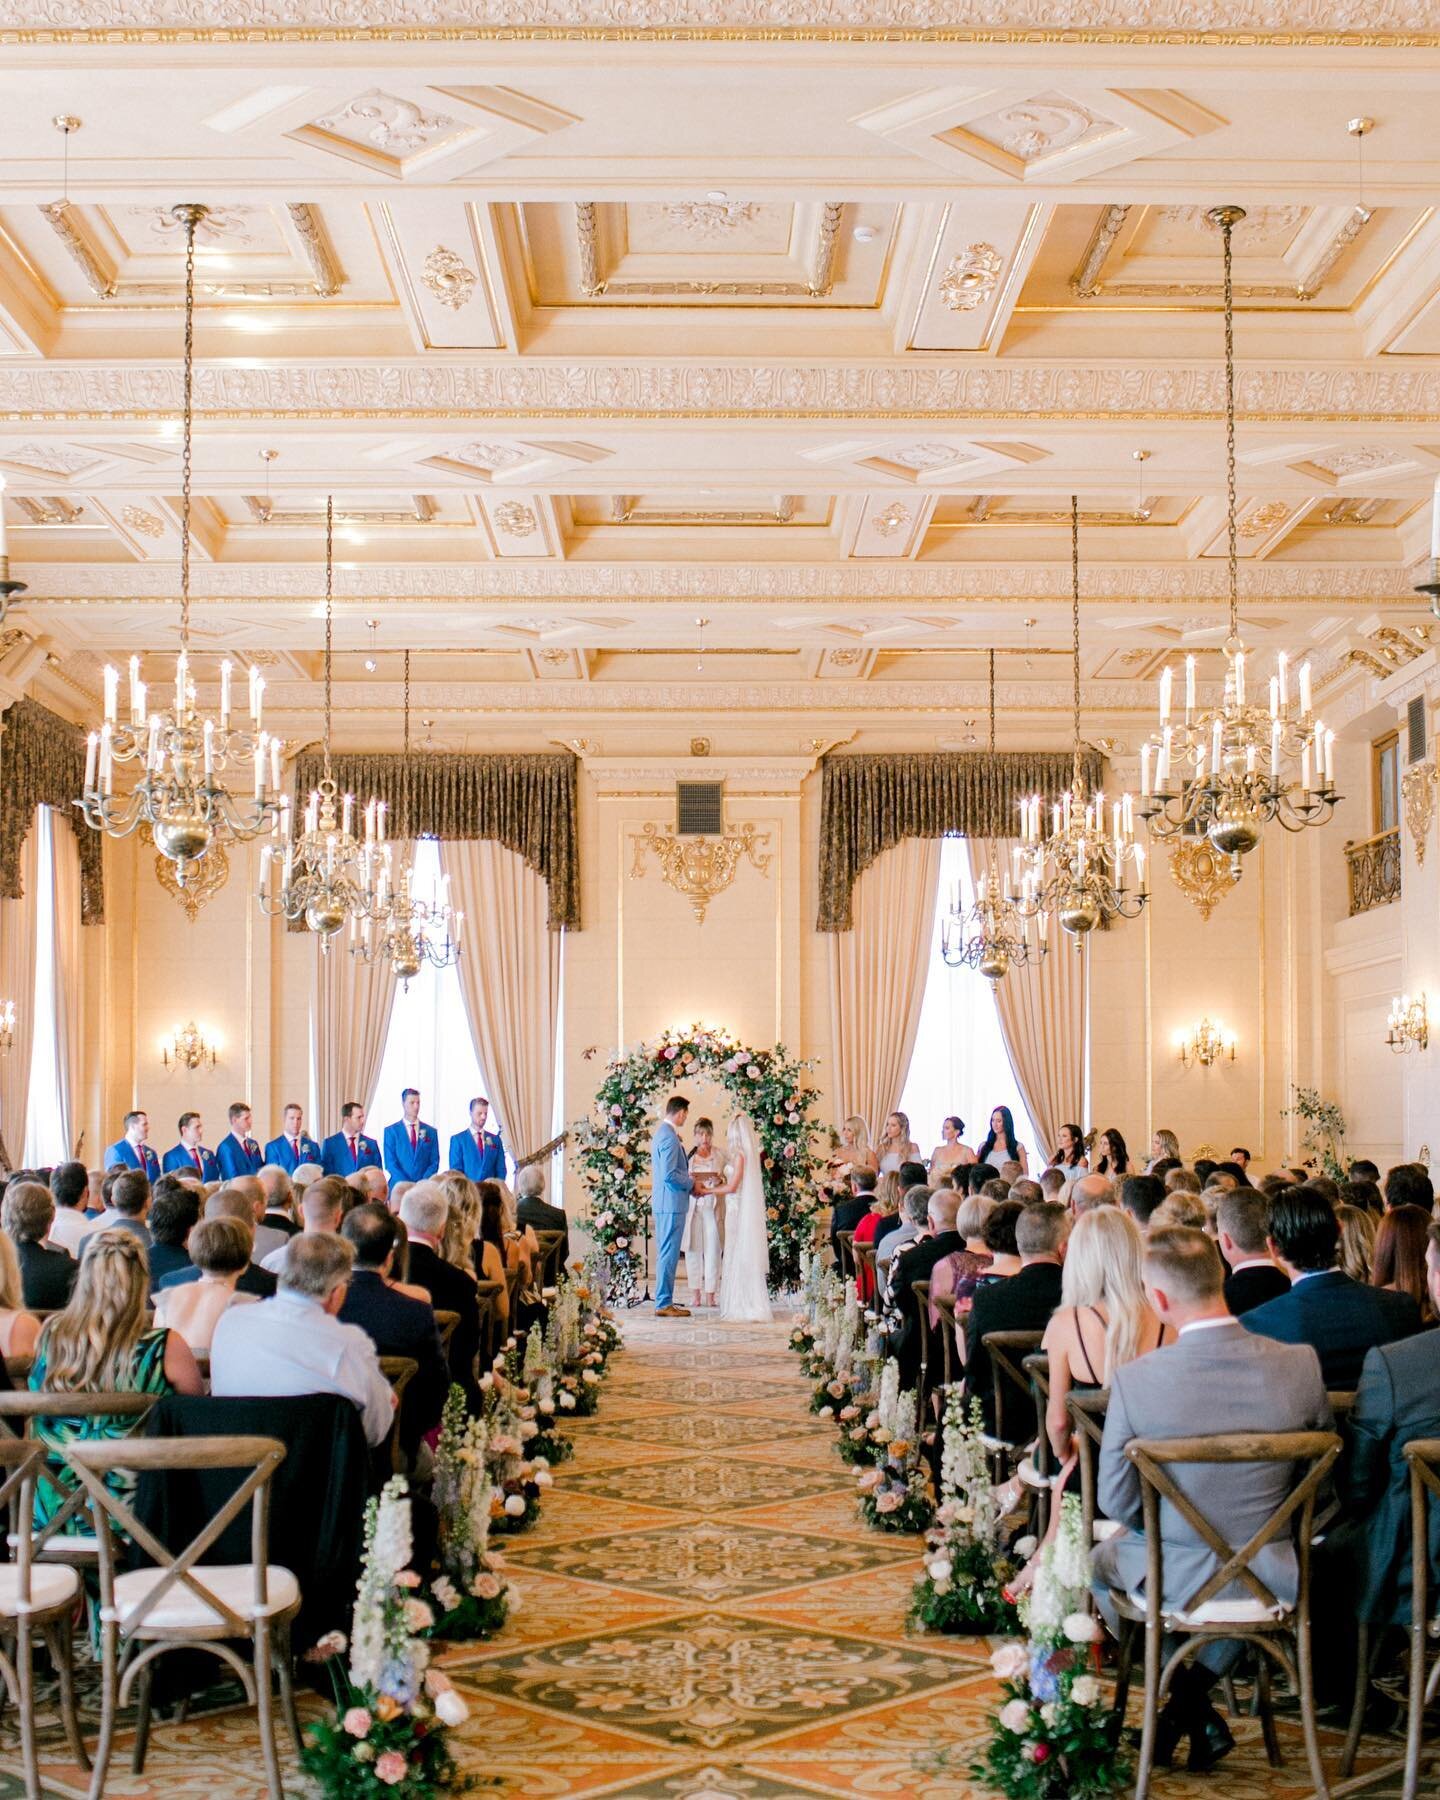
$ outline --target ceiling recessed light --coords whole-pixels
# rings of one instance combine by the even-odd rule
[[[728,200],[728,193],[723,190],[711,190],[706,193],[706,201],[718,205],[725,204]]]
[[[852,234],[855,241],[862,243],[868,243],[874,241],[879,234],[875,225],[862,224],[855,227]]]

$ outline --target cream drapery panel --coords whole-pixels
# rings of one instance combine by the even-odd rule
[[[867,1121],[874,1141],[887,1114],[897,1107],[916,1041],[931,952],[941,853],[940,839],[909,838],[878,856],[854,881],[852,907],[853,929],[828,936],[836,1120],[858,1113]]]
[[[350,954],[346,936],[342,932],[326,954],[316,944],[312,997],[312,1046],[314,1101],[313,1128],[321,1138],[340,1129],[340,1109],[347,1100],[366,1105],[381,1068],[397,986],[389,962],[383,959],[368,963]]]
[[[60,1120],[67,1155],[74,1155],[79,1122],[82,1034],[81,918],[82,874],[78,846],[73,833],[53,821],[50,835],[55,903],[54,935],[57,1077]]]
[[[485,1074],[511,1156],[522,1162],[551,1138],[555,1091],[555,1051],[561,979],[562,933],[548,928],[549,901],[545,882],[520,856],[495,840],[441,840],[441,868],[450,878],[451,901],[465,916],[458,969],[476,1055]]]
[[[995,987],[999,1023],[1019,1090],[1042,1143],[1032,1147],[1031,1172],[1044,1165],[1042,1160],[1055,1153],[1060,1125],[1083,1122],[1086,1046],[1085,994],[1087,951],[1057,927],[1050,930],[1050,950],[1039,962],[1012,969]],[[967,840],[972,880],[985,871],[990,846],[984,840]]]
[[[15,1007],[14,1043],[8,1053],[0,1057],[0,1142],[11,1167],[18,1166],[23,1156],[34,1030],[34,1004],[37,963],[37,906],[39,835],[38,818],[32,818],[18,854],[20,897],[0,900],[0,1000],[12,1000]]]

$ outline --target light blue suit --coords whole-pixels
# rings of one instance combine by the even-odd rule
[[[651,1144],[652,1210],[655,1216],[657,1245],[657,1286],[655,1300],[657,1311],[673,1304],[675,1278],[693,1186],[686,1151],[673,1125],[663,1119],[653,1135]]]

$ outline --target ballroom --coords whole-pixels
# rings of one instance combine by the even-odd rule
[[[0,0],[0,1506],[0,1800],[424,1800],[473,1786],[519,1800],[982,1799],[1411,1799],[1440,1777],[1440,1214],[1431,1173],[1440,1150],[1440,755],[1440,0],[297,0]]]

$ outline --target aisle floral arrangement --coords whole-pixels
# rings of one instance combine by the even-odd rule
[[[991,1664],[1002,1685],[1003,1702],[991,1717],[991,1740],[970,1770],[977,1779],[1013,1800],[1098,1800],[1128,1787],[1131,1770],[1117,1746],[1119,1722],[1098,1674],[1101,1627],[1090,1610],[1090,1562],[1079,1499],[1066,1495],[1056,1536],[1043,1548],[1032,1588],[1020,1601],[1020,1615],[1029,1641],[1011,1641],[995,1651]]]
[[[412,1548],[411,1509],[404,1478],[395,1476],[366,1508],[363,1560],[346,1663],[345,1635],[335,1632],[316,1645],[318,1656],[327,1659],[335,1697],[334,1716],[309,1725],[301,1765],[328,1800],[422,1800],[459,1786],[457,1769],[447,1741],[447,1730],[465,1722],[469,1708],[444,1674],[430,1667],[430,1650],[422,1635],[434,1625],[433,1609],[417,1593],[421,1578],[410,1566]]]
[[[488,1433],[485,1421],[468,1416],[463,1390],[456,1384],[449,1391],[436,1448],[432,1495],[438,1519],[438,1572],[431,1578],[429,1595],[436,1616],[429,1635],[442,1638],[466,1640],[488,1637],[503,1626],[514,1599],[501,1554],[488,1549],[493,1491],[486,1465]]]
[[[958,1383],[947,1390],[941,1449],[941,1498],[932,1531],[927,1536],[927,1560],[912,1595],[908,1622],[914,1630],[952,1634],[990,1634],[1014,1631],[1017,1621],[1016,1607],[1005,1589],[1018,1571],[1017,1561],[1000,1546],[1000,1517],[982,1438],[983,1416],[978,1398],[965,1403]]]
[[[918,1421],[918,1395],[914,1389],[901,1391],[898,1365],[892,1358],[884,1365],[877,1404],[866,1423],[867,1441],[872,1445],[876,1459],[873,1465],[863,1470],[857,1480],[862,1518],[874,1528],[894,1532],[912,1533],[926,1530],[935,1518],[935,1500],[930,1473],[920,1452]]]
[[[519,1407],[522,1429],[533,1426],[535,1432],[527,1438],[530,1457],[543,1459],[548,1467],[565,1462],[573,1456],[574,1446],[560,1429],[556,1419],[557,1403],[554,1378],[540,1327],[538,1323],[532,1325],[527,1337],[520,1376],[527,1398]]]
[[[553,1482],[548,1463],[542,1456],[529,1454],[529,1444],[538,1434],[537,1421],[525,1419],[520,1415],[529,1393],[506,1376],[506,1359],[515,1354],[515,1340],[510,1340],[492,1372],[483,1377],[480,1384],[485,1396],[486,1472],[493,1491],[490,1502],[493,1525],[511,1534],[527,1530],[539,1516],[542,1491]]]

